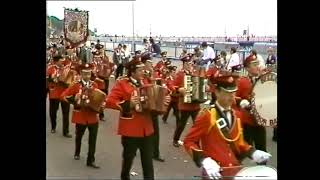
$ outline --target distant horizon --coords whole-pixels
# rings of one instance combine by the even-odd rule
[[[197,0],[197,3],[193,3],[177,1],[165,0],[160,1],[156,0],[136,0],[135,2],[123,1],[52,1],[47,1],[47,15],[56,17],[62,21],[64,17],[64,7],[73,9],[76,8],[89,11],[89,28],[92,32],[96,28],[98,35],[104,34],[133,37],[132,13],[133,3],[134,5],[134,30],[135,36],[146,37],[154,37],[158,36],[165,37],[235,37],[243,36],[243,31],[249,29],[249,35],[254,35],[257,37],[277,37],[277,0],[260,0],[257,8],[257,0],[242,0],[241,2],[236,0]]]

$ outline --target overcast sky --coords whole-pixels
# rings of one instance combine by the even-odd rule
[[[227,36],[241,35],[248,25],[250,34],[261,35],[277,35],[277,0],[137,0],[133,2],[127,1],[102,1],[47,1],[47,15],[55,16],[63,20],[64,11],[63,7],[70,8],[76,8],[89,11],[89,28],[92,30],[97,27],[98,34],[113,34],[131,36],[133,31],[132,24],[132,4],[134,4],[134,25],[135,34],[146,36],[150,34],[150,26],[152,36],[208,36],[224,36],[226,31]]]

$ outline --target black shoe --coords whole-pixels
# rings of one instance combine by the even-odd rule
[[[181,145],[177,142],[179,141],[173,141],[173,146],[175,147],[179,147]]]
[[[94,163],[87,163],[87,166],[90,167],[97,169],[101,168]]]
[[[78,155],[74,155],[74,159],[77,160],[81,159],[80,158],[80,156]]]
[[[56,131],[57,130],[53,129],[52,128],[51,133],[56,133]]]
[[[165,162],[165,159],[159,156],[158,157],[154,157],[153,159],[160,162]]]
[[[67,138],[72,138],[72,135],[68,134],[64,134],[66,135],[62,135]]]

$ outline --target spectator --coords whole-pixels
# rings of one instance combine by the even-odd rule
[[[235,47],[232,47],[230,51],[231,55],[231,56],[226,66],[227,70],[231,70],[235,67],[237,67],[241,65],[240,63],[240,59],[238,53],[237,55],[237,51]]]
[[[150,41],[152,49],[153,50],[150,52],[154,53],[157,57],[160,57],[161,50],[159,45],[155,43],[153,39],[151,37]]]
[[[259,67],[260,69],[264,69],[265,67],[265,62],[262,56],[260,54],[259,55],[255,49],[253,49],[250,51],[250,55],[252,55],[256,56],[258,61],[259,61]]]

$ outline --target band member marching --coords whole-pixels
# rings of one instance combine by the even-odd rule
[[[65,102],[60,100],[60,97],[62,93],[67,87],[58,80],[58,79],[61,74],[60,74],[63,69],[63,57],[60,55],[58,55],[53,57],[53,64],[48,67],[47,74],[48,79],[49,95],[49,108],[51,124],[51,133],[55,133],[56,131],[57,112],[59,108],[60,103],[61,104],[63,124],[63,136],[69,138],[73,137],[69,134],[69,112],[70,106],[69,104]]]
[[[162,72],[162,70],[168,66],[171,62],[166,59],[167,53],[168,52],[164,51],[160,53],[161,57],[161,60],[155,65],[154,70],[154,71],[158,73],[159,76],[161,76]]]
[[[88,141],[89,146],[87,160],[86,166],[94,168],[101,168],[95,164],[95,157],[96,145],[98,130],[98,120],[97,115],[98,113],[86,107],[82,107],[81,105],[83,101],[88,101],[86,93],[85,95],[86,90],[98,88],[98,85],[94,82],[90,80],[92,71],[92,65],[84,64],[79,67],[81,74],[81,80],[76,82],[71,86],[63,92],[61,96],[64,101],[74,104],[74,108],[72,118],[72,122],[75,123],[76,128],[75,149],[74,160],[80,160],[81,141],[87,127],[89,131],[89,143]],[[103,108],[103,105],[100,107]]]
[[[244,136],[245,140],[250,144],[255,146],[255,148],[266,152],[266,128],[257,124],[253,115],[250,114],[250,100],[254,95],[252,92],[255,81],[259,77],[260,73],[259,66],[259,62],[255,55],[251,55],[246,58],[244,62],[244,66],[248,73],[248,76],[241,77],[238,81],[238,90],[236,94],[237,98],[237,107],[243,114],[243,120],[242,118]]]
[[[218,179],[224,176],[223,180],[228,178],[225,176],[234,176],[239,169],[233,167],[241,166],[241,162],[244,157],[248,157],[259,163],[267,161],[271,156],[270,154],[256,149],[245,142],[243,138],[241,122],[241,113],[230,107],[234,104],[235,92],[237,91],[236,82],[236,76],[227,75],[225,76],[216,77],[216,82],[217,86],[216,90],[217,100],[210,108],[203,109],[198,115],[195,123],[189,131],[184,140],[184,147],[193,159],[197,167],[202,168],[202,173],[203,179]],[[232,179],[234,177],[228,177]]]
[[[176,119],[176,126],[177,126],[179,119],[179,112],[178,108],[179,94],[175,92],[176,88],[173,84],[176,73],[177,66],[168,66],[168,71],[165,79],[166,83],[166,85],[172,93],[171,94],[171,99],[170,103],[168,107],[167,113],[163,115],[162,119],[165,124],[167,124],[167,120],[170,113],[171,108],[173,109],[173,113]]]
[[[142,109],[139,96],[139,90],[142,86],[143,72],[144,65],[139,57],[135,56],[133,60],[127,63],[125,67],[127,68],[128,72],[127,77],[117,80],[116,83],[110,92],[107,98],[106,107],[118,110],[120,110],[119,124],[118,129],[118,134],[122,136],[121,141],[123,148],[122,158],[123,158],[122,164],[121,177],[122,180],[126,180],[130,179],[130,172],[137,149],[140,149],[141,160],[143,171],[143,175],[144,179],[152,180],[154,179],[153,160],[152,162],[153,154],[153,138],[154,129],[153,127],[151,113]],[[170,100],[170,97],[166,97],[166,103],[168,104]]]
[[[214,104],[215,100],[216,102],[215,87],[215,76],[216,78],[218,74],[220,69],[222,69],[223,64],[221,63],[223,60],[224,59],[219,56],[217,56],[217,57],[213,59],[213,63],[209,66],[209,68],[206,73],[207,78],[209,79],[208,83],[210,88],[211,96],[211,103],[209,104]]]
[[[176,77],[174,80],[173,84],[176,88],[178,92],[180,95],[178,105],[178,109],[180,113],[179,119],[174,133],[173,142],[173,146],[178,147],[179,147],[179,143],[178,142],[183,131],[187,123],[188,118],[191,116],[193,123],[200,109],[200,103],[184,103],[183,98],[185,94],[186,89],[184,87],[184,79],[185,75],[192,75],[193,71],[193,65],[190,56],[186,56],[181,59],[182,62],[183,60],[183,69],[177,73]]]
[[[156,84],[156,80],[160,80],[161,84],[163,80],[162,80],[157,72],[153,70],[152,62],[152,58],[151,53],[143,53],[141,57],[141,62],[143,62],[145,66],[144,67],[144,72],[143,83],[146,84]],[[159,119],[159,115],[152,112],[151,113],[152,121],[154,130],[153,139],[153,151],[154,151],[153,155],[153,159],[156,160],[160,162],[164,162],[166,160],[160,156],[160,142]]]

